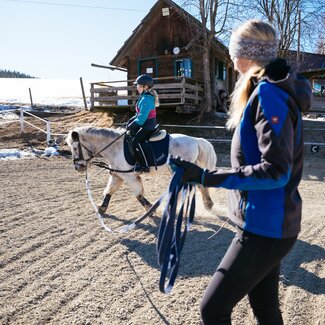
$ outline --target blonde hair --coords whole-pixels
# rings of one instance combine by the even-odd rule
[[[155,103],[155,107],[159,107],[160,103],[159,104],[159,100],[157,92],[153,89],[151,89],[153,88],[149,89],[149,93],[154,97]]]
[[[250,67],[247,72],[240,76],[237,82],[234,90],[231,96],[230,113],[229,112],[230,117],[226,124],[229,129],[234,129],[239,125],[243,112],[246,106],[253,87],[253,78],[260,79],[265,73],[265,66],[272,60],[264,61],[250,60]],[[270,24],[259,20],[249,20],[243,24],[236,30],[233,32],[232,37],[243,39],[249,39],[259,41],[276,41],[276,31]]]

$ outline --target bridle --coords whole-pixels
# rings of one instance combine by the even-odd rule
[[[98,152],[94,154],[93,154],[91,150],[81,143],[78,132],[72,135],[73,143],[77,142],[78,144],[78,157],[73,157],[73,163],[74,165],[79,167],[81,166],[87,169],[88,164],[95,158],[100,156],[101,153],[112,145],[119,139],[126,134],[127,131],[125,131],[110,143],[103,148]],[[98,161],[94,161],[91,163],[99,167],[107,169],[112,172],[129,173],[134,171],[132,167],[130,170],[119,170],[110,168],[106,163]],[[87,151],[89,158],[85,159],[82,148],[83,148]],[[84,162],[85,164],[80,163],[80,162]]]
[[[80,142],[79,135],[77,141],[73,141],[73,143],[77,142],[78,144],[78,157],[73,157],[73,161],[74,165],[81,165],[77,163],[80,162],[85,162],[86,164],[86,165],[96,156],[98,156],[98,154],[94,155],[93,154],[91,150],[89,149],[84,145]],[[87,152],[90,158],[86,159],[84,157],[82,148],[84,148]]]

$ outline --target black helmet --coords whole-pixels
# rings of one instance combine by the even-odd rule
[[[134,83],[135,85],[139,84],[144,86],[147,85],[150,89],[153,86],[154,82],[152,77],[148,75],[144,74],[139,76],[138,76]]]

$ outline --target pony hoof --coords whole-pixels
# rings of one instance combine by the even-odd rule
[[[103,214],[105,213],[107,208],[102,206],[99,206],[98,209],[98,213],[102,215]]]

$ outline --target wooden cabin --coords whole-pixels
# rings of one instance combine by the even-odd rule
[[[100,82],[91,84],[91,106],[124,107],[133,107],[137,99],[136,88],[133,83],[139,74],[147,74],[153,77],[155,81],[154,89],[158,92],[161,106],[176,108],[180,111],[191,109],[200,109],[204,96],[203,81],[202,42],[200,31],[203,24],[171,0],[158,0],[110,62],[110,66],[127,72],[127,80],[121,81]],[[211,57],[211,77],[212,87],[216,95],[214,101],[216,109],[219,98],[220,91],[230,93],[233,89],[235,81],[235,75],[229,55],[228,48],[215,38],[210,49]]]
[[[287,58],[286,58],[291,65],[297,67],[299,73],[308,79],[309,79],[313,90],[313,98],[312,107],[309,112],[324,114],[325,112],[325,55],[317,53],[301,52],[297,55],[297,51],[288,51]]]

